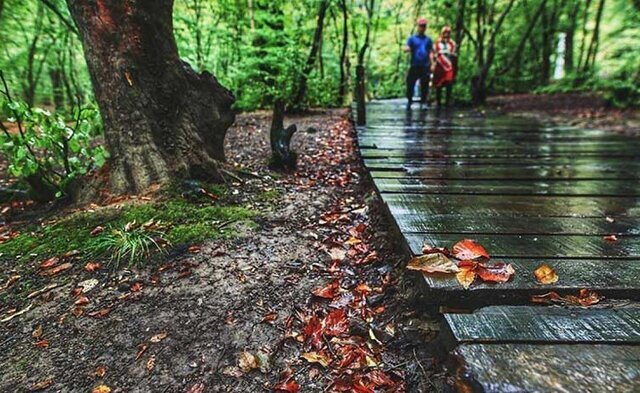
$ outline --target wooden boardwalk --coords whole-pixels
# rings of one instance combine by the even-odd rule
[[[406,252],[419,255],[423,244],[447,248],[463,238],[473,238],[487,248],[493,260],[512,263],[516,271],[511,281],[500,284],[475,283],[465,291],[453,276],[420,278],[425,302],[466,311],[445,314],[442,338],[452,352],[452,368],[459,391],[513,392],[640,392],[640,308],[636,303],[640,296],[640,139],[610,132],[544,125],[528,119],[490,116],[481,117],[465,112],[437,115],[433,109],[405,112],[403,100],[370,102],[367,112],[367,126],[357,128],[362,158],[403,239]],[[606,296],[610,306],[577,307],[541,306],[532,304],[531,296],[551,292],[575,295],[582,287]],[[538,284],[532,272],[543,262],[553,267],[561,279],[550,285]],[[604,240],[607,235],[617,235],[618,242]]]

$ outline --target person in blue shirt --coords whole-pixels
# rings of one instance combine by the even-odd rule
[[[408,41],[403,51],[411,53],[411,61],[406,80],[406,93],[408,101],[407,108],[410,111],[413,100],[413,92],[416,82],[420,79],[421,93],[420,105],[427,104],[431,71],[431,64],[433,60],[433,41],[426,33],[427,21],[424,17],[417,20],[417,33],[411,36]]]

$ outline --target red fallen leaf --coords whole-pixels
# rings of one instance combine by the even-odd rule
[[[47,340],[41,340],[34,343],[34,346],[41,348],[48,348],[49,346],[49,341]]]
[[[549,304],[553,302],[554,301],[561,299],[561,297],[557,292],[553,291],[545,294],[539,295],[533,295],[530,300],[534,303],[543,304]]]
[[[102,266],[103,265],[99,262],[89,262],[84,266],[85,271],[89,272],[93,272],[100,269]]]
[[[109,315],[111,311],[111,308],[103,308],[103,309],[96,311],[88,313],[87,315],[94,318],[103,318]]]
[[[353,383],[352,388],[354,393],[375,393],[375,389],[366,385],[365,384],[360,378]]]
[[[59,262],[60,258],[58,257],[52,257],[42,262],[39,266],[40,269],[47,269],[54,266],[55,265]]]
[[[361,223],[357,225],[357,226],[350,229],[349,232],[350,235],[356,238],[359,238],[361,235],[366,229],[366,224],[362,223]]]
[[[73,303],[77,306],[83,306],[88,304],[89,302],[89,301],[88,297],[84,296],[80,297]]]
[[[364,257],[363,257],[357,261],[356,260],[356,265],[362,265],[370,263],[375,261],[378,259],[378,255],[377,251],[372,251]]]
[[[101,226],[97,226],[90,232],[90,236],[96,236],[104,232],[105,228]]]
[[[482,245],[478,244],[475,240],[469,239],[464,239],[456,243],[453,247],[453,253],[456,258],[462,260],[474,260],[480,258],[491,259],[488,253]]]
[[[333,299],[338,293],[340,286],[338,281],[334,280],[324,287],[318,288],[312,291],[312,294],[318,297],[328,299]]]
[[[148,344],[146,343],[142,343],[137,346],[137,350],[135,360],[138,360],[147,349],[148,348]]]
[[[190,246],[187,251],[192,254],[197,254],[201,252],[201,246],[197,245],[192,245],[194,246]]]
[[[281,382],[276,385],[275,384],[274,391],[277,393],[298,393],[300,389],[300,386],[291,378]]]
[[[322,324],[316,316],[312,316],[307,322],[302,332],[304,337],[309,342],[312,347],[319,349],[322,345]]]
[[[178,273],[177,278],[180,279],[188,277],[192,274],[192,271],[189,269],[183,269]]]
[[[377,369],[379,370],[374,370],[366,374],[365,377],[373,383],[375,387],[394,386],[396,383],[385,373],[381,370]]]
[[[81,295],[84,289],[84,287],[80,286],[75,288],[71,291],[71,296],[73,297],[77,297]]]
[[[361,283],[357,285],[355,289],[355,292],[362,294],[368,294],[372,292],[372,289],[365,283]]]
[[[273,324],[274,321],[277,320],[278,316],[277,312],[273,311],[271,311],[264,315],[264,316],[261,321],[261,323]]]
[[[65,263],[54,267],[47,270],[42,271],[40,274],[44,276],[51,276],[55,275],[72,267],[72,263]]]
[[[422,248],[422,253],[425,254],[440,253],[445,255],[446,256],[450,256],[451,254],[449,250],[445,247],[434,247],[428,244],[424,244]]]
[[[476,270],[478,277],[484,281],[488,282],[492,282],[501,283],[509,281],[515,272],[515,271],[511,264],[507,264],[500,262],[491,265],[479,264]]]
[[[135,282],[135,283],[131,285],[130,290],[132,292],[139,292],[142,290],[143,286],[141,282]]]
[[[158,268],[158,272],[162,273],[163,272],[173,269],[175,266],[175,264],[173,263],[166,263]]]
[[[605,238],[603,239],[610,242],[617,242],[618,240],[617,236],[614,234],[603,237]]]
[[[570,304],[577,305],[585,307],[593,305],[598,303],[601,301],[602,297],[594,291],[585,289],[580,289],[578,296],[568,295],[564,297],[565,301]]]
[[[336,309],[328,314],[322,321],[322,325],[324,329],[324,333],[328,336],[337,336],[344,333],[348,331],[349,327],[349,323],[344,309]]]

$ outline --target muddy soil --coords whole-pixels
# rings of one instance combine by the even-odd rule
[[[290,119],[301,129],[294,137],[293,148],[300,153],[299,168],[293,173],[277,173],[269,170],[268,115],[263,113],[241,115],[227,137],[227,159],[238,171],[238,178],[229,177],[229,185],[238,202],[252,204],[262,212],[255,228],[233,228],[239,235],[227,240],[210,241],[189,250],[181,250],[160,264],[137,271],[122,270],[115,277],[102,273],[78,273],[60,282],[60,286],[30,300],[30,310],[0,325],[0,391],[90,392],[100,386],[114,392],[270,392],[283,381],[295,381],[303,392],[338,391],[337,379],[358,374],[357,366],[351,372],[310,362],[299,357],[306,349],[301,336],[305,318],[343,307],[349,317],[349,335],[364,340],[376,359],[370,368],[382,370],[393,380],[376,391],[430,392],[446,390],[446,379],[433,353],[431,341],[437,333],[438,321],[415,309],[409,278],[404,276],[406,257],[395,250],[391,227],[358,158],[354,131],[344,110],[317,111]],[[340,298],[355,295],[367,304],[358,308],[339,302],[331,307],[328,300],[311,294],[340,276]],[[85,294],[88,302],[82,315],[74,315],[79,297],[70,296],[77,284],[88,279],[98,279],[96,286]]]

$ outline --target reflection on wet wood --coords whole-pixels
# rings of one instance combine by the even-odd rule
[[[479,309],[470,314],[446,314],[445,318],[455,341],[459,343],[535,342],[560,343],[617,343],[640,344],[640,309],[634,308],[605,309],[572,307],[492,306]]]

